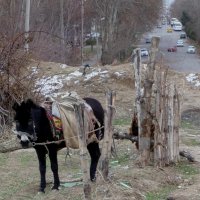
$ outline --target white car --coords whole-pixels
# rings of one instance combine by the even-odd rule
[[[181,39],[177,41],[177,47],[183,47],[184,45],[183,39],[182,41]]]
[[[150,55],[149,54],[147,49],[145,48],[144,48],[140,50],[141,52],[141,57],[146,56]]]
[[[197,49],[193,46],[188,46],[187,53],[194,54],[195,54],[196,50]]]

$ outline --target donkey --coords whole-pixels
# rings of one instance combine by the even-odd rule
[[[42,107],[36,104],[30,99],[26,100],[28,101],[24,101],[20,104],[16,103],[13,106],[15,113],[14,119],[16,124],[17,137],[18,137],[23,148],[29,147],[31,143],[35,143],[34,148],[35,148],[39,163],[40,179],[40,183],[39,192],[45,192],[46,184],[46,155],[48,152],[51,165],[51,169],[53,173],[54,183],[52,189],[58,190],[60,185],[60,181],[58,173],[58,168],[57,151],[65,147],[66,145],[65,140],[59,143],[54,143],[55,140],[52,129],[51,124],[47,115],[47,111]],[[99,140],[103,138],[104,134],[104,110],[100,102],[93,98],[84,98],[84,101],[92,108],[94,115],[99,122],[94,122],[94,129],[98,129],[94,133]],[[91,158],[90,171],[90,181],[96,181],[96,175],[95,177],[98,162],[101,155],[98,142],[94,141],[87,145],[88,150]],[[46,143],[46,145],[39,145],[39,143]]]

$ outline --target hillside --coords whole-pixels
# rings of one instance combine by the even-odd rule
[[[86,69],[86,74],[87,75],[83,76],[83,67],[71,67],[66,65],[55,63],[50,63],[42,62],[38,64],[37,62],[32,62],[30,65],[29,70],[36,74],[37,78],[36,83],[39,91],[45,96],[49,95],[58,100],[64,98],[67,92],[76,91],[81,97],[90,96],[95,97],[103,103],[105,102],[105,92],[110,89],[111,90],[116,91],[116,106],[117,116],[129,116],[129,115],[133,108],[134,102],[134,72],[133,65],[129,63],[121,65],[115,65],[99,66],[91,67]],[[182,103],[181,107],[182,111],[192,108],[198,107],[199,105],[198,101],[200,84],[200,76],[197,74],[192,74],[180,73],[172,70],[168,70],[168,79],[171,79],[171,81],[176,83],[182,98]]]
[[[128,141],[115,141],[115,145],[117,156],[113,156],[110,163],[109,183],[103,180],[100,172],[98,172],[97,182],[92,185],[93,199],[98,200],[106,199],[111,200],[124,200],[128,199],[143,200],[166,200],[167,197],[173,197],[177,200],[186,200],[190,197],[195,200],[199,200],[199,194],[198,192],[200,183],[199,174],[199,167],[198,163],[190,164],[186,159],[181,159],[181,162],[175,166],[169,166],[165,168],[156,168],[149,166],[142,169],[138,167],[138,152],[133,144]],[[97,98],[105,106],[105,92],[109,89],[116,91],[116,100],[115,104],[116,112],[114,119],[114,126],[123,130],[127,130],[130,125],[130,120],[132,115],[134,103],[134,79],[133,66],[129,63],[121,65],[109,66],[98,66],[87,69],[85,77],[82,74],[84,68],[78,67],[71,67],[55,63],[49,63],[41,62],[37,69],[38,63],[32,62],[29,67],[29,70],[36,75],[36,81],[38,89],[46,96],[50,95],[59,101],[64,98],[67,93],[75,91],[82,97],[89,96]],[[52,183],[52,176],[48,162],[47,178],[48,186],[44,195],[37,194],[39,179],[38,165],[36,155],[33,149],[27,149],[4,154],[0,154],[0,174],[2,182],[2,188],[0,192],[0,199],[26,200],[29,199],[58,199],[79,200],[83,199],[83,195],[82,188],[79,182],[75,184],[67,184],[66,180],[82,177],[81,176],[79,152],[70,150],[70,157],[67,157],[65,149],[59,152],[59,168],[61,180],[63,184],[60,191],[56,192],[52,192],[50,188]],[[190,75],[169,70],[168,73],[168,78],[176,82],[180,92],[182,101],[181,106],[183,112],[189,109],[198,110],[200,93],[198,83],[198,75]],[[195,125],[194,121],[191,115],[187,115],[186,119],[181,126],[180,137],[181,149],[189,150],[195,157],[197,161],[200,161],[199,150],[199,143],[198,130],[199,124]],[[197,123],[200,118],[196,118]]]

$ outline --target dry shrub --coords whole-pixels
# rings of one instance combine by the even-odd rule
[[[24,48],[25,42],[24,38],[24,34],[20,34],[13,39],[9,41],[4,41],[5,45],[2,48],[0,54],[0,133],[5,132],[6,126],[11,124],[12,118],[12,106],[14,102],[20,102],[26,97],[32,97],[35,95],[32,93],[33,89],[33,82],[34,76],[27,70],[26,66],[28,65],[30,58],[30,53],[25,51]]]

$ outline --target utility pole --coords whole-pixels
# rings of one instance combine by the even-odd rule
[[[84,29],[83,31],[84,23],[84,2],[83,1],[85,0],[81,0],[81,65],[83,65],[83,35]]]
[[[97,62],[99,62],[99,38],[98,25],[98,21],[99,20],[95,19],[95,32],[96,36],[95,34],[96,38],[96,52],[97,58]]]
[[[64,30],[64,1],[62,0],[60,0],[60,20],[61,36],[61,45],[62,53],[61,51],[62,62],[65,63],[66,63],[65,58],[65,39],[64,35],[65,37]]]
[[[29,50],[29,30],[30,16],[30,0],[26,0],[26,5],[25,20],[25,45],[24,47],[26,52],[30,51]]]

